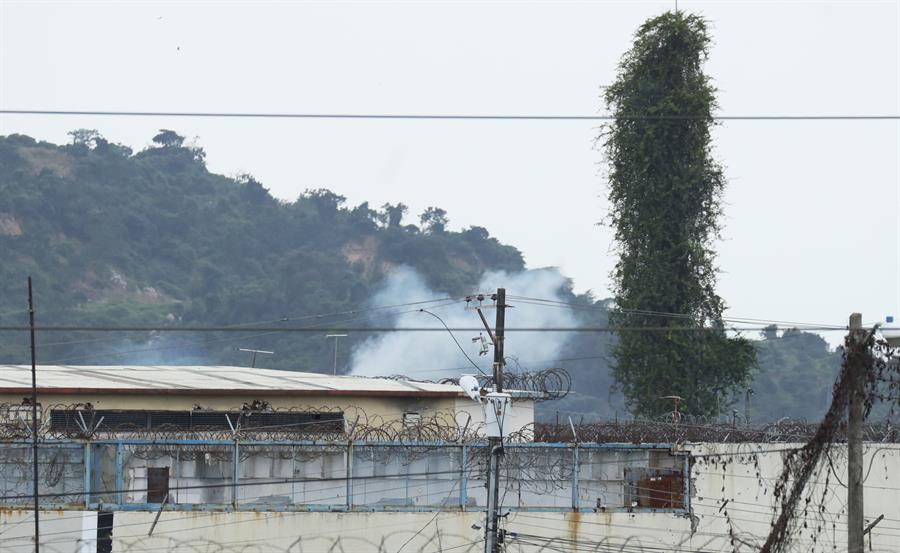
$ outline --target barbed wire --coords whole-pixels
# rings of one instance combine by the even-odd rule
[[[292,442],[309,441],[320,443],[353,441],[406,443],[439,442],[461,444],[484,442],[484,423],[473,419],[469,413],[451,409],[372,414],[357,406],[308,406],[272,407],[267,404],[249,404],[225,410],[198,409],[165,412],[174,415],[214,414],[223,416],[221,422],[214,426],[195,424],[189,427],[179,424],[162,423],[151,427],[127,423],[116,423],[98,415],[91,404],[82,403],[42,405],[44,414],[65,413],[84,421],[84,426],[77,424],[55,425],[49,416],[42,419],[39,431],[42,440],[85,439],[104,440],[122,438],[168,441],[183,440]],[[730,422],[717,421],[706,417],[685,415],[678,423],[665,416],[655,419],[621,419],[569,424],[544,422],[529,423],[510,432],[507,441],[511,443],[529,442],[660,443],[802,443],[813,437],[819,424],[804,420],[784,419],[772,423],[748,425],[736,419]],[[30,439],[30,405],[0,403],[0,442]],[[866,442],[900,443],[900,421],[888,418],[882,421],[868,423],[862,428]],[[253,421],[266,414],[299,414],[310,420],[269,425]],[[832,437],[835,442],[846,442],[845,427],[838,427]],[[549,370],[547,379],[555,378],[555,371]],[[226,416],[233,429],[225,426]]]
[[[217,425],[201,424],[191,425],[163,423],[150,426],[127,422],[117,423],[99,415],[90,403],[57,404],[41,405],[44,416],[38,429],[41,440],[75,439],[79,440],[127,438],[163,441],[170,440],[200,440],[288,442],[311,441],[321,443],[350,441],[408,443],[434,442],[461,444],[482,442],[484,438],[484,423],[474,419],[468,412],[446,409],[371,414],[357,406],[307,406],[273,407],[263,401],[225,410],[202,409],[165,411],[165,415],[222,415]],[[30,437],[30,405],[0,403],[0,441],[24,440]],[[265,421],[259,415],[302,414],[306,420],[291,423],[261,424],[253,419]],[[513,443],[533,440],[533,427],[529,424],[511,431],[508,440]],[[53,412],[70,415],[73,420],[65,424],[53,422]]]
[[[516,357],[507,357],[507,361],[512,361],[519,371],[503,371],[503,389],[509,391],[525,392],[529,395],[529,399],[539,402],[561,399],[567,396],[571,390],[572,378],[566,370],[561,368],[550,368],[534,371],[521,370],[521,365]],[[414,382],[459,385],[459,377],[450,377],[436,380],[419,379],[400,374],[381,377],[387,379]],[[494,380],[492,375],[480,375],[474,375],[478,380],[480,386],[485,389],[494,387]]]
[[[534,437],[536,441],[553,442],[642,443],[666,443],[670,444],[695,443],[803,443],[813,436],[818,425],[804,420],[784,419],[776,422],[751,426],[736,422],[705,422],[702,417],[686,417],[679,423],[662,420],[627,419],[619,421],[602,421],[574,424],[534,423]],[[864,426],[864,440],[870,442],[895,443],[900,442],[900,423],[889,420],[877,423],[871,423]],[[833,436],[836,442],[847,441],[843,429]]]

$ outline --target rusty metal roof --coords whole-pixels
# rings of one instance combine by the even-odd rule
[[[299,396],[384,396],[407,397],[459,397],[464,395],[459,387],[452,385],[352,376],[337,376],[315,373],[229,366],[162,365],[38,365],[37,370],[38,393],[45,394],[99,393],[104,394],[141,394],[154,393],[196,395],[228,395],[243,394],[250,391],[270,395]],[[31,390],[31,365],[0,365],[0,393],[25,393]]]

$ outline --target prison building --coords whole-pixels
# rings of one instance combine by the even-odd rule
[[[439,416],[466,429],[483,426],[485,412],[456,385],[395,379],[329,375],[316,373],[230,366],[139,366],[131,365],[85,366],[42,365],[37,367],[37,395],[42,425],[51,432],[67,434],[89,431],[160,431],[181,432],[249,430],[276,431],[334,435],[355,425],[389,427],[394,423],[403,427],[415,427],[423,420]],[[31,418],[31,367],[26,365],[0,365],[0,424],[21,424]],[[533,421],[533,400],[525,396],[516,398],[508,423],[510,429],[527,428]]]

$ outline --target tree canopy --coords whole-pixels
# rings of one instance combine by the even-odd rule
[[[724,404],[717,398],[726,396],[748,381],[755,359],[754,348],[746,339],[727,337],[722,317],[725,304],[715,291],[717,270],[712,245],[720,230],[721,196],[726,183],[721,166],[713,159],[711,133],[716,92],[703,68],[710,42],[704,19],[697,16],[672,11],[647,21],[637,32],[633,46],[622,58],[617,78],[607,90],[604,98],[614,118],[602,137],[609,169],[610,222],[615,232],[619,258],[614,270],[615,308],[609,317],[612,324],[623,328],[613,349],[614,375],[634,413],[657,416],[671,409],[671,403],[659,398],[671,395],[682,396],[686,410],[695,414],[714,415]]]
[[[247,173],[230,178],[208,172],[201,149],[173,130],[162,130],[153,138],[154,146],[134,154],[126,147],[109,143],[95,130],[81,129],[71,132],[72,144],[59,146],[16,134],[0,140],[0,323],[21,325],[27,275],[33,275],[39,320],[42,324],[127,325],[230,325],[292,316],[349,311],[366,306],[391,268],[405,265],[415,268],[435,291],[457,294],[469,293],[486,270],[521,271],[525,265],[519,251],[496,240],[485,230],[423,233],[414,225],[400,225],[407,206],[397,202],[375,211],[366,203],[348,207],[346,197],[325,188],[308,190],[292,203],[274,199],[262,183]],[[315,369],[321,362],[331,366],[331,354],[321,336],[268,334],[180,335],[151,338],[146,335],[111,334],[95,344],[82,334],[53,337],[73,344],[40,351],[43,364],[65,359],[83,363],[149,362],[241,364],[247,360],[236,348],[251,347],[276,351],[269,366]],[[0,332],[0,363],[28,362],[27,335]],[[370,336],[359,331],[340,346],[344,349]],[[152,354],[148,352],[147,340],[157,340]],[[396,304],[412,300],[398,296]]]

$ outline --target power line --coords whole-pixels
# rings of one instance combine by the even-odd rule
[[[607,312],[614,312],[675,318],[680,319],[693,319],[694,315],[643,309],[629,309],[599,305],[583,304],[543,298],[537,298],[525,296],[514,296],[509,296],[520,301],[517,302],[533,305],[550,304],[546,307],[556,306],[576,309],[597,310]],[[720,320],[730,322],[749,323],[782,324],[804,327],[829,327],[838,330],[847,330],[846,325],[829,325],[821,323],[806,323],[793,321],[731,316],[725,316]]]
[[[208,340],[197,340],[185,342],[179,344],[100,353],[70,356],[54,359],[46,364],[58,364],[65,361],[94,359],[135,353],[156,352],[166,350],[177,350],[197,346],[204,346],[239,340],[245,340],[278,334],[279,332],[270,328],[261,332],[233,337]],[[354,315],[345,317],[338,322],[343,323],[369,317],[364,313],[370,311],[442,302],[429,308],[434,309],[446,307],[459,300],[452,298],[439,299],[420,301],[403,304],[379,306],[368,308],[364,308],[328,314],[305,315],[294,317],[284,317],[271,322],[306,319],[318,319],[338,315]],[[252,331],[260,331],[260,327],[252,327],[248,326],[261,323],[238,323],[234,325],[226,325],[227,332]],[[112,342],[117,339],[111,338],[96,339],[80,341],[71,341],[71,343]],[[395,316],[415,312],[419,309],[383,313],[386,316]],[[41,345],[67,345],[66,341]],[[314,327],[318,322],[308,325]]]
[[[345,119],[368,120],[456,120],[479,121],[602,121],[625,120],[663,120],[680,121],[703,120],[736,121],[889,121],[900,120],[900,115],[892,114],[825,114],[803,115],[662,115],[572,115],[550,114],[415,114],[331,113],[252,112],[129,111],[91,110],[6,109],[2,109],[0,114],[34,116],[91,116],[114,117],[180,117],[203,118],[284,119]]]
[[[435,314],[431,312],[424,309],[419,309],[419,311],[430,315],[440,321],[451,337],[461,352],[470,363],[473,366],[478,370],[481,374],[487,376],[483,369],[476,364],[466,352],[457,339],[451,330],[446,324],[442,318]]]
[[[82,530],[63,530],[54,532],[44,533],[43,536],[56,536],[70,534],[79,534]],[[149,524],[144,521],[116,525],[110,528],[122,528],[132,526],[145,526]],[[0,543],[5,542],[31,539],[31,536],[15,536],[6,538],[0,538]],[[222,526],[223,523],[218,522],[212,524],[200,526],[193,526],[192,529],[198,529]],[[379,491],[395,491],[407,489],[407,485],[393,488],[379,488]],[[251,522],[255,519],[247,519],[224,523],[225,525],[238,524],[247,522]],[[164,534],[184,531],[180,529],[173,530],[154,532],[154,536]],[[56,516],[53,520],[68,519],[79,519],[83,517],[79,513],[78,515],[69,517],[63,516],[58,518]],[[265,516],[280,516],[284,514],[283,512],[273,511],[265,512]],[[342,485],[330,488],[322,488],[316,491],[324,491],[334,489],[340,489],[344,487],[343,483]],[[409,496],[411,498],[416,498],[429,495],[431,494],[426,493]],[[159,520],[159,524],[170,522],[177,521],[178,519]],[[215,515],[215,512],[207,512],[206,515]],[[250,498],[243,498],[244,501],[255,498]],[[437,514],[444,512],[438,509]],[[404,525],[408,523],[402,523],[398,525]],[[186,512],[184,511],[173,511],[176,512]],[[197,512],[191,512],[193,515]],[[327,499],[323,497],[319,499]]]
[[[255,331],[267,333],[292,332],[375,332],[379,333],[394,332],[441,332],[446,330],[464,332],[478,332],[484,330],[478,327],[427,327],[409,326],[405,327],[385,326],[356,327],[350,326],[265,327],[245,328],[229,326],[187,326],[175,327],[153,326],[93,326],[71,325],[36,326],[35,331],[46,332],[245,332]],[[675,331],[764,331],[766,326],[729,327],[725,328],[692,326],[584,326],[582,327],[509,327],[507,331],[518,332],[627,332],[658,331],[662,332]],[[800,329],[807,331],[847,331],[846,327],[828,326],[811,326]],[[0,332],[20,332],[29,330],[29,326],[15,325],[0,326]],[[881,330],[900,330],[900,327],[881,327]]]
[[[204,484],[169,487],[169,491],[225,488],[229,488],[279,484],[308,483],[330,482],[334,481],[386,479],[393,478],[406,478],[418,476],[426,476],[446,474],[457,475],[461,472],[457,469],[445,471],[432,471],[416,473],[403,473],[383,475],[363,476],[346,476],[315,478],[283,479],[231,482],[212,484]],[[134,489],[111,489],[94,491],[78,490],[67,492],[41,493],[38,497],[43,498],[82,496],[110,495],[125,492],[143,492],[152,491],[154,488],[138,488]],[[0,497],[0,502],[12,499],[21,499],[28,496],[18,495],[5,495]]]
[[[209,489],[260,486],[279,484],[312,483],[356,481],[418,477],[423,477],[439,475],[450,475],[457,476],[461,473],[458,468],[453,470],[416,472],[363,476],[339,476],[316,478],[289,478],[242,481],[178,486],[169,486],[169,491]],[[88,491],[80,489],[67,492],[41,493],[38,498],[52,498],[82,496],[111,495],[122,493],[128,493],[152,491],[152,488],[112,488],[114,489],[92,490]],[[594,466],[599,465],[623,465],[634,463],[635,459],[605,459],[601,460],[581,463]],[[28,495],[0,495],[0,501],[28,498]],[[641,449],[623,444],[622,450],[633,451],[645,451]],[[531,446],[519,448],[514,444],[505,446],[511,450],[523,449],[532,450]],[[779,452],[787,450],[780,449],[756,452],[761,453]],[[479,444],[472,447],[486,449],[486,444]],[[482,486],[473,482],[466,489]],[[535,465],[536,469],[553,465]],[[45,446],[54,445],[53,442],[45,442]],[[476,472],[476,470],[469,468],[468,472]],[[518,468],[507,466],[507,470]],[[138,444],[150,446],[159,444]]]

